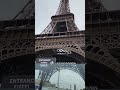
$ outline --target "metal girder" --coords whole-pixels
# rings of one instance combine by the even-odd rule
[[[61,15],[70,13],[69,0],[61,0],[57,11],[56,14],[57,15]]]
[[[54,63],[56,64],[48,65],[48,68],[45,70],[44,68],[43,71],[41,67],[39,73],[38,78],[43,80],[44,81],[49,81],[52,75],[56,72],[57,72],[57,68],[59,68],[61,70],[68,69],[66,70],[71,70],[75,72],[80,75],[83,79],[84,81],[85,79],[85,69],[80,65],[82,64],[70,63]],[[42,78],[42,73],[44,74]],[[41,72],[41,71],[42,71],[43,72]]]
[[[35,1],[33,0],[29,0],[29,1],[23,8],[13,19],[13,20],[16,19],[30,19],[35,17],[34,13],[35,15]]]
[[[86,0],[86,13],[91,12],[98,12],[107,11],[105,7],[103,5],[101,0]]]

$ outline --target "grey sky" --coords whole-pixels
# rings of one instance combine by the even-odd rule
[[[116,9],[120,10],[120,0],[101,0],[103,3],[104,7],[108,9],[109,10],[118,10]]]
[[[78,74],[70,70],[66,70],[68,69],[64,70],[61,70],[60,73],[60,80],[59,84],[60,82],[60,87],[63,88],[69,88],[70,90],[70,84],[72,86],[72,90],[74,90],[74,84],[75,84],[78,90],[85,88],[85,83],[81,76]],[[58,73],[57,71],[54,75],[53,73],[53,76],[51,76],[50,82],[54,84],[56,84],[58,79],[57,80]]]
[[[29,0],[0,0],[0,20],[6,19],[10,19],[14,17],[19,11],[20,13],[20,11],[25,5]]]

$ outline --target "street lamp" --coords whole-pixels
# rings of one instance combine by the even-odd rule
[[[59,90],[59,85],[60,73],[60,67],[56,68],[58,72],[58,79],[57,86],[57,90]]]

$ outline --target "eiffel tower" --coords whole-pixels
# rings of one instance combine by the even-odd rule
[[[81,62],[83,66],[85,62],[85,55],[84,51],[85,43],[84,33],[78,29],[75,23],[74,18],[74,14],[70,12],[69,1],[70,0],[61,0],[57,11],[55,15],[51,17],[51,21],[48,26],[44,29],[42,33],[38,35],[36,35],[35,39],[35,43],[36,59],[43,58],[56,58],[56,63],[52,65],[47,64],[49,69],[46,70],[39,67],[40,65],[36,63],[35,67],[36,67],[37,70],[40,70],[38,78],[39,79],[41,80],[40,85],[42,89],[42,83],[44,82],[48,82],[53,74],[58,71],[57,70],[58,66],[60,70],[64,69],[71,70],[77,73],[85,80],[85,75],[84,68],[81,68]],[[42,74],[41,72],[42,70]]]
[[[76,25],[74,21],[74,14],[70,12],[69,1],[70,0],[61,0],[59,6],[59,7],[55,15],[51,17],[51,21],[52,20],[50,23],[41,34],[37,35],[36,36],[35,46],[36,56],[39,57],[50,57],[54,56],[57,57],[61,56],[57,54],[59,53],[62,52],[68,53],[66,52],[71,52],[71,54],[67,54],[65,55],[64,59],[66,56],[70,58],[68,60],[67,62],[73,61],[81,63],[81,62],[85,62],[84,58],[85,56],[84,50],[85,44],[84,33],[79,30]],[[58,57],[58,59],[57,61],[61,62],[65,62],[61,59],[60,61]],[[71,58],[73,58],[73,60],[69,60]]]
[[[27,4],[26,2],[26,5],[22,8],[20,12],[13,17],[15,18],[12,18],[13,20],[18,19],[34,19],[35,15],[35,1],[33,0],[29,0]]]
[[[79,30],[76,26],[74,22],[74,13],[73,15],[70,11],[69,2],[68,0],[62,0],[60,3],[59,7],[56,13],[56,15],[51,17],[52,21],[50,23],[45,29],[42,33],[43,34],[51,33],[60,32],[66,32],[79,31]]]
[[[85,9],[86,13],[96,12],[100,12],[107,11],[107,10],[103,5],[101,0],[86,0],[85,5],[85,7],[86,11]]]
[[[84,57],[84,49],[85,49],[87,53],[85,57],[91,61],[93,66],[97,64],[98,65],[100,64],[101,69],[99,69],[99,66],[95,66],[100,73],[89,72],[88,76],[91,77],[95,77],[90,81],[95,83],[92,85],[96,84],[101,86],[102,88],[106,83],[110,86],[115,87],[120,86],[119,84],[119,80],[120,66],[119,62],[120,58],[119,56],[120,40],[119,42],[120,36],[120,32],[119,34],[120,26],[120,16],[120,11],[110,11],[108,12],[104,7],[101,1],[102,0],[86,0],[86,28],[87,32],[75,31],[72,28],[68,30],[69,29],[64,29],[63,32],[60,32],[59,29],[53,29],[54,26],[59,26],[62,24],[60,23],[57,25],[56,20],[51,21],[53,22],[54,21],[54,23],[49,24],[47,28],[43,32],[43,34],[37,35],[36,36],[36,53],[39,52],[38,57],[45,57],[46,53],[50,56],[53,54],[53,57],[56,53],[56,52],[61,54],[61,50],[49,50],[47,49],[52,49],[61,48],[66,50],[62,50],[62,54],[63,52],[67,53],[68,52],[68,55],[75,58],[73,61],[79,62],[80,64],[81,60],[79,60],[83,55]],[[5,62],[9,61],[9,62],[14,63],[10,60],[16,59],[20,59],[19,56],[29,55],[28,56],[30,57],[27,59],[31,59],[30,54],[31,54],[35,53],[29,48],[34,47],[34,40],[32,40],[28,37],[34,36],[34,8],[32,8],[32,6],[34,7],[34,0],[30,0],[26,5],[13,19],[14,20],[4,21],[0,21],[0,51],[0,61]],[[2,69],[4,67],[3,71],[1,72],[0,73],[9,71],[9,63],[8,63],[1,65]],[[27,65],[28,64],[29,67],[27,68],[25,72],[27,73],[29,68],[33,66],[29,66],[29,63],[23,64],[24,63],[20,64],[24,66],[24,70]],[[106,76],[102,75],[101,77],[102,72],[107,73],[106,68],[110,73]],[[114,80],[109,78],[110,75],[118,79]],[[16,73],[24,73],[24,72],[23,68],[21,71],[21,69]],[[57,12],[55,17],[58,16],[59,13]],[[76,53],[69,54],[70,52],[71,51]],[[94,71],[94,67],[93,69],[92,67],[90,71]],[[103,28],[97,28],[101,26],[102,24]],[[99,82],[101,79],[101,83],[100,83],[96,83],[98,81]],[[74,24],[66,24],[71,26]],[[93,17],[95,16],[99,16],[97,18]],[[72,14],[69,16],[73,17]],[[62,27],[55,27],[57,28],[61,28]],[[105,83],[103,86],[103,82],[105,82]],[[85,37],[86,39],[86,44],[85,41]],[[57,10],[61,12],[63,11]],[[62,26],[64,26],[63,22]],[[68,11],[66,12],[69,12],[69,8]],[[57,61],[60,62],[60,60]],[[93,81],[95,79],[97,80]],[[74,29],[77,30],[79,29]],[[5,68],[8,67],[7,69]],[[101,67],[106,67],[104,68]],[[113,83],[116,82],[115,84]]]
[[[104,6],[102,0],[86,0],[86,13],[85,18],[86,16],[86,21],[85,40],[86,38],[85,47],[85,55],[87,64],[86,67],[86,86],[97,86],[99,90],[100,89],[119,89],[120,83],[120,77],[119,79],[120,71],[120,61],[119,63],[120,57],[119,49],[120,51],[120,40],[119,42],[120,36],[120,10],[110,11],[107,10]],[[116,39],[114,38],[115,36],[116,38]]]
[[[34,0],[28,0],[28,2],[26,4],[19,13],[15,15],[15,17],[10,20],[6,20],[0,21],[0,83],[6,80],[3,80],[3,77],[8,78],[8,75],[34,75],[34,41],[34,28],[35,24],[34,15]],[[2,83],[2,87],[6,87],[8,88],[10,87]],[[12,86],[9,88],[13,88]],[[29,62],[26,61],[29,60]],[[31,86],[34,87],[34,86],[35,85]]]

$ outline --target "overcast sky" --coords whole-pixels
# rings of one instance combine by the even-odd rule
[[[10,19],[14,17],[16,15],[18,15],[16,14],[20,12],[20,11],[26,4],[29,0],[0,0],[0,20],[6,19]]]
[[[115,10],[119,9],[120,11],[120,0],[101,0],[103,3],[104,7],[108,9],[109,10]]]
[[[76,89],[80,90],[81,89],[85,88],[85,82],[80,75],[74,72],[75,71],[67,70],[61,70],[60,73],[60,79],[59,77],[60,81],[59,84],[60,82],[60,87],[62,88],[66,88],[70,89],[70,84],[72,86],[72,90],[74,90],[74,85],[76,85]],[[57,79],[58,75],[58,73],[57,71],[54,75],[53,73],[53,76],[51,76],[50,82],[54,84],[57,83],[58,77]]]

